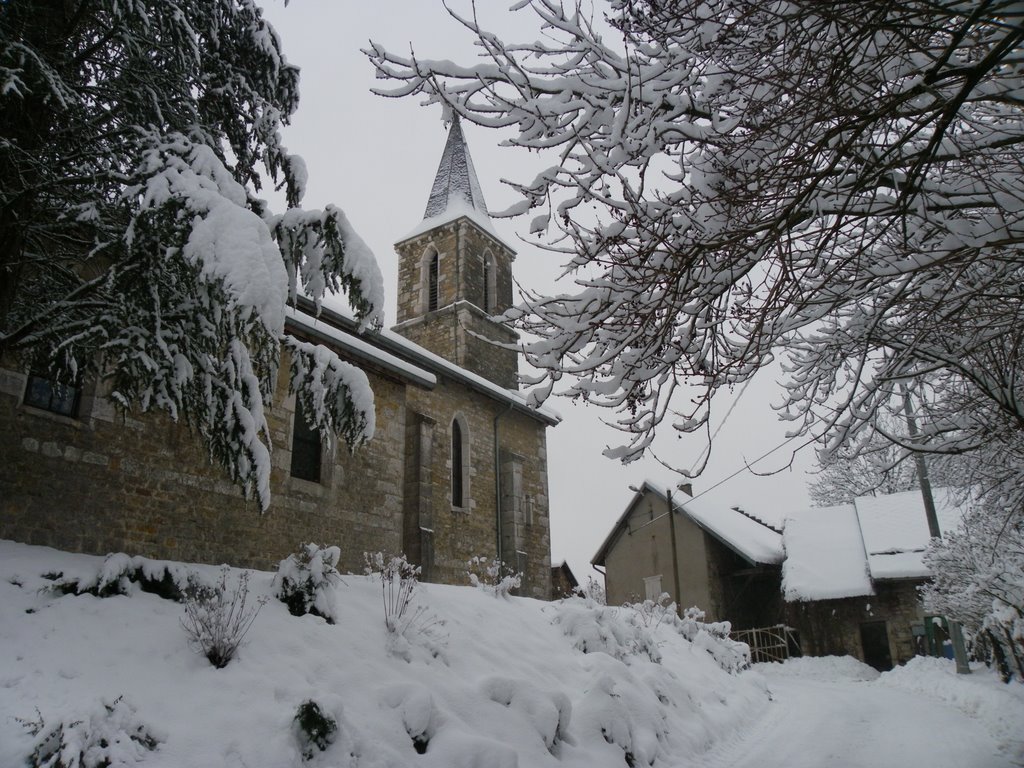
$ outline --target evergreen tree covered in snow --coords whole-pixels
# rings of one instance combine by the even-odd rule
[[[338,434],[352,446],[373,434],[373,406],[365,375],[324,349],[285,336],[285,305],[301,291],[319,302],[327,292],[344,291],[362,325],[380,322],[383,283],[374,259],[339,209],[301,210],[306,171],[302,161],[282,146],[279,132],[298,105],[298,70],[283,57],[278,37],[251,0],[159,0],[54,2],[19,0],[0,8],[0,353],[68,383],[87,372],[104,378],[100,390],[127,409],[160,410],[189,423],[205,440],[211,454],[265,508],[269,502],[269,437],[264,410],[274,390],[282,345],[291,353],[293,383],[308,415],[326,439]],[[257,195],[265,176],[284,189],[287,209],[275,215]]]

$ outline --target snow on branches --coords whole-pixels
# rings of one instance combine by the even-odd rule
[[[627,443],[611,454],[628,462],[646,450],[662,422],[687,433],[705,426],[714,393],[749,378],[784,349],[789,357],[786,408],[796,430],[828,435],[832,451],[902,398],[898,383],[905,383],[919,402],[920,437],[904,447],[969,451],[991,435],[985,424],[1014,432],[1024,423],[1019,387],[1024,231],[1024,103],[1019,86],[1022,27],[1019,7],[1005,0],[878,3],[765,2],[761,0],[609,0],[606,26],[580,3],[533,0],[515,6],[535,12],[544,40],[514,45],[481,28],[476,18],[456,18],[478,37],[482,61],[466,66],[393,53],[376,44],[367,53],[394,95],[422,94],[481,126],[512,129],[508,144],[553,154],[555,162],[533,179],[513,184],[524,199],[505,214],[533,213],[531,231],[549,231],[549,248],[565,253],[575,285],[561,296],[527,295],[511,317],[536,340],[525,344],[527,357],[541,372],[533,392],[539,402],[555,391],[614,409]]]
[[[379,324],[383,300],[382,279],[374,258],[340,210],[306,211],[299,208],[306,182],[306,165],[281,144],[280,131],[298,105],[298,70],[283,57],[277,36],[252,0],[103,2],[55,6],[30,0],[5,7],[0,24],[0,331],[0,356],[14,356],[63,380],[85,373],[106,378],[111,398],[127,409],[160,410],[191,425],[204,439],[212,457],[265,508],[269,505],[270,441],[264,408],[274,394],[282,344],[293,352],[292,385],[312,409],[318,430],[356,444],[372,435],[373,403],[365,377],[323,348],[314,353],[284,334],[286,303],[302,292],[319,304],[326,293],[345,292],[362,327]],[[264,174],[284,189],[288,210],[274,215],[257,196]]]

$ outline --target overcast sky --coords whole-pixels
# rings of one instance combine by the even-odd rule
[[[338,205],[374,251],[381,266],[388,295],[387,323],[394,323],[397,259],[392,246],[420,222],[446,137],[439,106],[421,107],[417,98],[389,99],[369,93],[381,84],[361,50],[371,39],[401,53],[413,47],[419,57],[466,62],[477,55],[470,33],[448,16],[440,0],[376,0],[369,2],[296,0],[286,8],[281,0],[263,0],[267,15],[278,31],[288,60],[301,67],[301,105],[284,138],[290,150],[304,157],[310,174],[305,206]],[[599,421],[608,412],[559,400],[551,403],[565,418],[562,424],[548,432],[550,502],[553,564],[566,559],[580,580],[592,572],[589,561],[633,495],[629,487],[650,479],[667,486],[684,479],[648,459],[624,467],[601,456],[601,449],[616,442],[619,434]],[[785,440],[785,427],[769,407],[780,398],[775,372],[767,371],[743,395],[715,440],[711,461],[702,476],[694,481],[694,492],[724,506],[737,505],[779,521],[789,512],[808,506],[806,471],[814,464],[811,447],[798,452],[793,467],[764,478],[743,471],[732,480],[722,481]],[[502,210],[517,198],[500,180],[504,178],[523,180],[540,166],[541,159],[517,149],[497,147],[502,135],[466,124],[464,130],[489,209]],[[498,232],[519,250],[513,270],[521,283],[533,290],[552,286],[560,270],[559,259],[521,240],[528,228],[526,219],[496,220]],[[531,40],[538,36],[531,11],[505,12],[503,0],[486,0],[487,20],[495,31],[510,39]],[[685,436],[663,444],[661,457],[676,466],[692,467],[705,447],[701,437]],[[798,439],[769,457],[755,467],[763,473],[787,466]],[[729,402],[716,403],[713,430],[727,411]],[[466,7],[469,3],[457,0],[452,5]]]

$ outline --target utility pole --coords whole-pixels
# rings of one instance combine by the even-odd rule
[[[925,459],[921,452],[915,451],[914,457],[930,535],[933,538],[941,538],[941,530],[939,525]],[[960,623],[947,618],[950,626],[950,636],[953,646],[957,674],[970,674],[963,634]],[[917,438],[919,434],[911,406],[910,396],[906,386],[901,384],[904,411],[906,416],[909,437],[913,440]]]
[[[671,540],[672,565],[673,569],[673,581],[674,595],[677,615],[681,615],[681,599],[677,545],[675,526],[675,520],[673,500],[673,491],[670,487],[667,494],[670,536]]]

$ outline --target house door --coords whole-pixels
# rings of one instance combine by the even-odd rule
[[[865,663],[880,671],[887,671],[893,669],[885,620],[861,623],[860,630]]]

